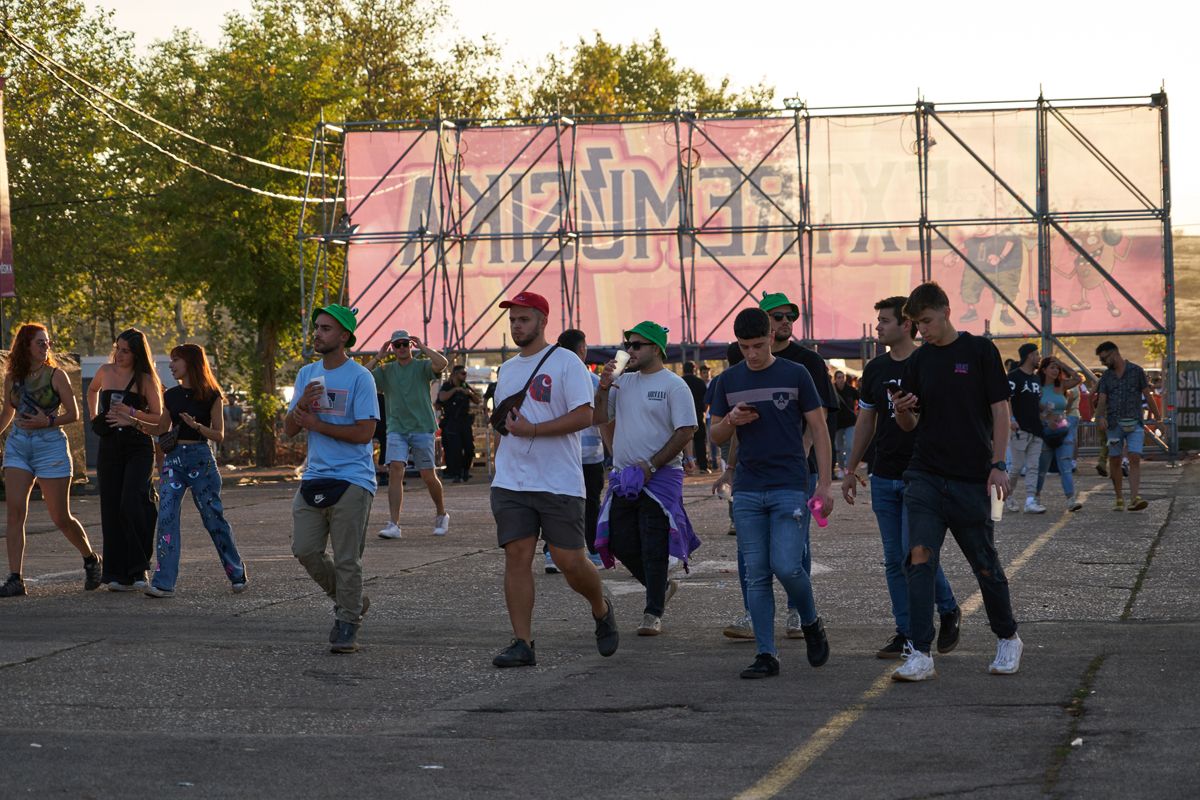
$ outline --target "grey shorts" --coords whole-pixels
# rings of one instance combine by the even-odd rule
[[[583,549],[586,545],[584,533],[585,498],[537,491],[514,491],[492,486],[490,495],[492,512],[496,520],[498,544],[502,547],[516,540],[540,535],[548,544],[565,549]]]

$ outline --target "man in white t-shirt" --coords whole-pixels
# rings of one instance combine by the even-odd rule
[[[368,519],[377,486],[371,444],[380,412],[372,374],[345,353],[355,342],[356,312],[341,305],[332,304],[313,310],[313,347],[323,360],[303,366],[297,376],[292,400],[283,428],[289,437],[307,433],[307,459],[301,486],[293,501],[293,555],[334,602],[335,622],[329,636],[332,653],[350,653],[357,650],[357,634],[370,602],[362,590],[362,560]]]
[[[550,306],[544,297],[531,292],[522,292],[499,305],[509,310],[510,336],[521,352],[501,365],[495,395],[497,406],[511,396],[525,394],[519,408],[509,413],[495,458],[495,475],[491,488],[491,509],[496,520],[499,545],[505,549],[505,597],[514,636],[510,645],[492,660],[496,667],[528,666],[536,663],[531,628],[535,586],[530,568],[539,533],[549,545],[552,558],[572,588],[590,603],[598,649],[602,656],[611,656],[619,647],[612,602],[587,554],[584,532],[585,491],[580,432],[592,425],[592,381],[582,361],[573,353],[556,346],[551,350],[544,335]]]
[[[641,468],[644,484],[634,499],[612,491],[608,515],[610,550],[646,589],[644,616],[637,633],[642,636],[659,635],[668,594],[670,518],[658,494],[647,490],[653,480],[657,485],[670,483],[673,489],[669,496],[682,497],[683,473],[681,452],[693,437],[697,423],[694,398],[687,382],[664,367],[668,329],[646,320],[624,333],[625,347],[630,356],[625,372],[614,379],[612,375],[615,362],[606,365],[597,389],[593,421],[599,425],[615,419],[613,465],[618,471],[631,467]]]

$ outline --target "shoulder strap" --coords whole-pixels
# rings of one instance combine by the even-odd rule
[[[123,391],[127,392],[131,389],[138,380],[138,376],[136,372],[134,372],[130,380]]]
[[[531,373],[525,385],[521,391],[522,395],[527,392],[537,374],[542,367],[553,352],[560,346],[557,343],[550,347],[550,348],[540,360]]]

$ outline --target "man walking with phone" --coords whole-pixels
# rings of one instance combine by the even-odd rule
[[[905,315],[915,323],[925,343],[908,359],[901,390],[892,397],[898,427],[906,431],[916,431],[912,458],[903,476],[907,482],[904,498],[910,525],[906,570],[912,652],[892,676],[896,681],[922,681],[936,677],[932,655],[935,577],[947,528],[951,532],[976,576],[991,629],[998,638],[997,653],[988,671],[996,675],[1017,673],[1023,649],[1012,610],[1009,588],[995,545],[989,494],[1005,499],[1009,492],[1007,466],[1003,458],[1008,437],[1009,389],[998,350],[990,340],[954,330],[948,297],[939,285],[931,281],[915,288],[905,304]]]

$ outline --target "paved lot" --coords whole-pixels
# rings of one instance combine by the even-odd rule
[[[1200,639],[1200,543],[1200,466],[1174,470],[1155,463],[1146,478],[1147,512],[1111,514],[1111,491],[1094,474],[1081,477],[1089,499],[1083,512],[1066,514],[1051,485],[1048,515],[1006,517],[998,533],[1026,646],[1022,672],[1010,678],[986,674],[995,646],[966,565],[954,549],[946,551],[946,569],[967,613],[960,649],[937,660],[939,680],[900,686],[885,679],[892,665],[872,655],[891,632],[878,536],[864,496],[853,510],[839,502],[832,524],[814,536],[817,602],[829,631],[834,656],[821,670],[808,667],[801,642],[781,640],[782,677],[751,683],[736,676],[753,659],[753,644],[725,641],[718,630],[738,609],[734,538],[725,535],[725,505],[697,481],[687,487],[689,510],[705,542],[656,639],[633,636],[642,605],[640,590],[625,571],[607,572],[624,638],[618,655],[604,660],[595,653],[586,605],[537,564],[537,668],[498,671],[489,659],[509,638],[501,590],[502,554],[495,548],[485,485],[448,486],[451,534],[434,539],[432,505],[413,479],[400,542],[379,540],[387,500],[379,495],[365,560],[372,605],[357,655],[328,654],[329,604],[289,555],[291,483],[226,488],[225,499],[253,581],[247,594],[232,595],[195,513],[185,508],[183,576],[176,599],[158,602],[137,594],[84,593],[78,559],[37,507],[27,557],[31,597],[0,602],[0,797],[569,797],[1035,797],[1195,797],[1200,744],[1191,671]],[[98,544],[98,498],[84,495],[75,507]]]

